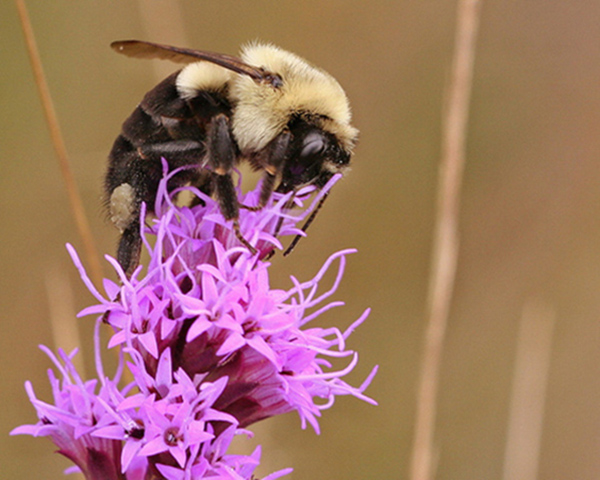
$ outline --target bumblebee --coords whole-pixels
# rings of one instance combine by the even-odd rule
[[[111,47],[117,52],[131,57],[164,59],[189,65],[169,76],[148,92],[123,125],[110,153],[105,182],[105,189],[110,218],[121,233],[116,259],[129,276],[138,264],[141,250],[140,221],[141,203],[146,202],[147,213],[152,213],[162,171],[162,158],[168,162],[169,170],[192,165],[173,176],[168,186],[169,191],[186,184],[191,184],[214,196],[225,219],[232,222],[237,239],[253,253],[257,251],[241,234],[239,224],[239,205],[232,176],[235,166],[244,160],[262,173],[263,178],[258,205],[250,208],[259,209],[266,205],[274,191],[286,193],[310,184],[321,189],[333,175],[345,172],[348,168],[358,132],[351,124],[351,112],[346,94],[334,78],[294,54],[269,44],[251,44],[243,48],[240,57],[133,40],[112,42]]]

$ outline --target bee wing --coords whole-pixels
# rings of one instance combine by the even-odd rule
[[[117,52],[130,57],[148,59],[163,59],[172,61],[178,63],[192,63],[199,60],[206,61],[223,67],[240,74],[247,75],[252,78],[259,81],[266,81],[274,83],[273,77],[279,78],[278,76],[266,71],[262,68],[254,67],[245,63],[239,58],[225,54],[196,50],[136,40],[114,41],[110,46]]]

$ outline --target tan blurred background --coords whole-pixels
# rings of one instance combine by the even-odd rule
[[[351,378],[358,385],[375,363],[381,368],[368,393],[381,404],[376,408],[345,397],[323,415],[321,437],[300,429],[295,413],[261,426],[265,472],[292,465],[295,479],[407,479],[414,423],[416,387],[425,322],[425,303],[440,144],[440,118],[451,58],[456,4],[445,0],[255,2],[182,0],[110,1],[29,0],[27,4],[77,182],[101,253],[113,253],[117,232],[104,220],[99,198],[106,156],[122,122],[147,90],[177,66],[125,59],[107,48],[112,40],[134,38],[231,53],[247,40],[265,39],[310,59],[336,76],[350,97],[361,140],[351,174],[338,185],[310,233],[289,259],[274,258],[272,285],[289,287],[288,275],[309,279],[332,251],[356,246],[337,298],[348,303],[325,318],[327,322],[346,326],[370,305],[373,309],[370,319],[351,337],[350,346],[360,352],[360,363]],[[461,218],[462,243],[443,366],[437,428],[437,480],[503,479],[520,320],[532,304],[554,323],[545,389],[537,479],[600,479],[600,3],[596,0],[563,1],[485,1],[478,42]],[[59,478],[70,463],[55,453],[49,440],[7,436],[12,427],[36,420],[22,385],[31,378],[40,397],[50,399],[45,370],[51,365],[36,345],[54,345],[50,317],[67,317],[82,308],[94,301],[81,284],[63,245],[68,241],[81,248],[42,114],[14,4],[7,0],[0,2],[0,143],[1,267],[0,288],[1,344],[0,477],[26,480]],[[91,318],[79,320],[87,369],[91,372]],[[525,351],[525,367],[536,350],[536,335]]]

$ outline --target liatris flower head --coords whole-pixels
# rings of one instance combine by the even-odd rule
[[[84,309],[79,316],[97,315],[95,339],[97,379],[84,382],[73,367],[72,356],[60,351],[56,356],[44,347],[61,376],[49,373],[54,395],[53,404],[37,400],[30,382],[25,387],[40,419],[37,424],[19,427],[12,432],[48,436],[88,479],[199,479],[204,478],[251,479],[260,460],[260,447],[248,456],[228,454],[228,449],[235,436],[252,434],[245,428],[262,419],[296,410],[303,429],[309,423],[318,434],[320,412],[332,406],[338,395],[351,395],[374,404],[363,392],[376,372],[375,368],[360,387],[353,387],[342,379],[356,364],[359,356],[345,345],[348,336],[368,316],[368,310],[344,332],[335,327],[318,328],[307,325],[318,315],[343,303],[330,300],[343,275],[346,256],[354,250],[343,250],[331,256],[312,280],[301,282],[292,277],[291,289],[272,289],[269,280],[269,263],[264,259],[281,246],[278,236],[303,234],[295,225],[304,219],[338,178],[333,178],[302,213],[295,215],[288,207],[292,204],[302,209],[310,198],[312,187],[295,194],[275,195],[271,204],[262,210],[241,209],[240,221],[241,233],[257,250],[256,255],[240,244],[229,222],[224,220],[215,201],[201,192],[187,186],[198,199],[194,207],[177,207],[166,187],[172,174],[165,173],[154,208],[157,217],[142,232],[150,257],[146,271],[139,267],[129,279],[115,260],[107,256],[121,282],[104,281],[104,296],[91,284],[72,246],[67,247],[84,281],[99,303]],[[113,332],[107,347],[119,349],[119,365],[110,379],[103,371],[99,330],[101,323],[108,323]],[[250,207],[257,204],[259,188],[239,196],[241,204]],[[320,283],[328,269],[336,264],[338,272],[332,285],[325,289]],[[332,360],[347,359],[345,368],[333,370]],[[265,477],[272,480],[290,472],[288,468]]]

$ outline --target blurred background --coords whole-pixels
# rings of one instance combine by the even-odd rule
[[[307,58],[335,76],[347,91],[361,136],[352,171],[335,189],[306,239],[289,258],[274,257],[272,286],[289,288],[289,275],[308,280],[333,251],[356,246],[336,298],[347,302],[325,321],[345,327],[371,306],[371,317],[351,337],[349,347],[360,351],[360,361],[350,380],[357,386],[376,363],[381,369],[367,393],[379,402],[378,408],[344,397],[321,418],[322,435],[300,430],[297,414],[263,422],[255,439],[264,446],[262,474],[292,465],[292,479],[407,479],[414,426],[417,378],[421,361],[440,146],[440,126],[453,46],[456,2],[443,0],[255,2],[182,0],[54,1],[30,0],[27,5],[76,179],[100,252],[113,254],[118,234],[101,211],[101,184],[108,151],[122,124],[146,91],[178,66],[124,58],[107,47],[112,40],[134,38],[235,54],[242,42],[264,39]],[[461,249],[444,353],[436,431],[437,479],[477,480],[511,478],[509,454],[521,438],[538,438],[525,450],[533,457],[530,479],[600,479],[600,3],[595,0],[564,1],[484,1],[477,47],[460,224]],[[7,436],[11,428],[37,420],[22,385],[32,379],[39,398],[51,399],[45,370],[51,365],[37,344],[67,347],[80,343],[88,372],[92,372],[92,318],[78,320],[81,340],[53,336],[50,319],[69,319],[94,300],[82,284],[63,246],[69,241],[82,251],[41,108],[14,2],[0,1],[1,114],[0,119],[0,216],[2,220],[0,266],[1,363],[0,458],[2,477],[14,479],[58,479],[71,463],[56,453],[50,440]],[[533,419],[532,428],[518,422]]]

